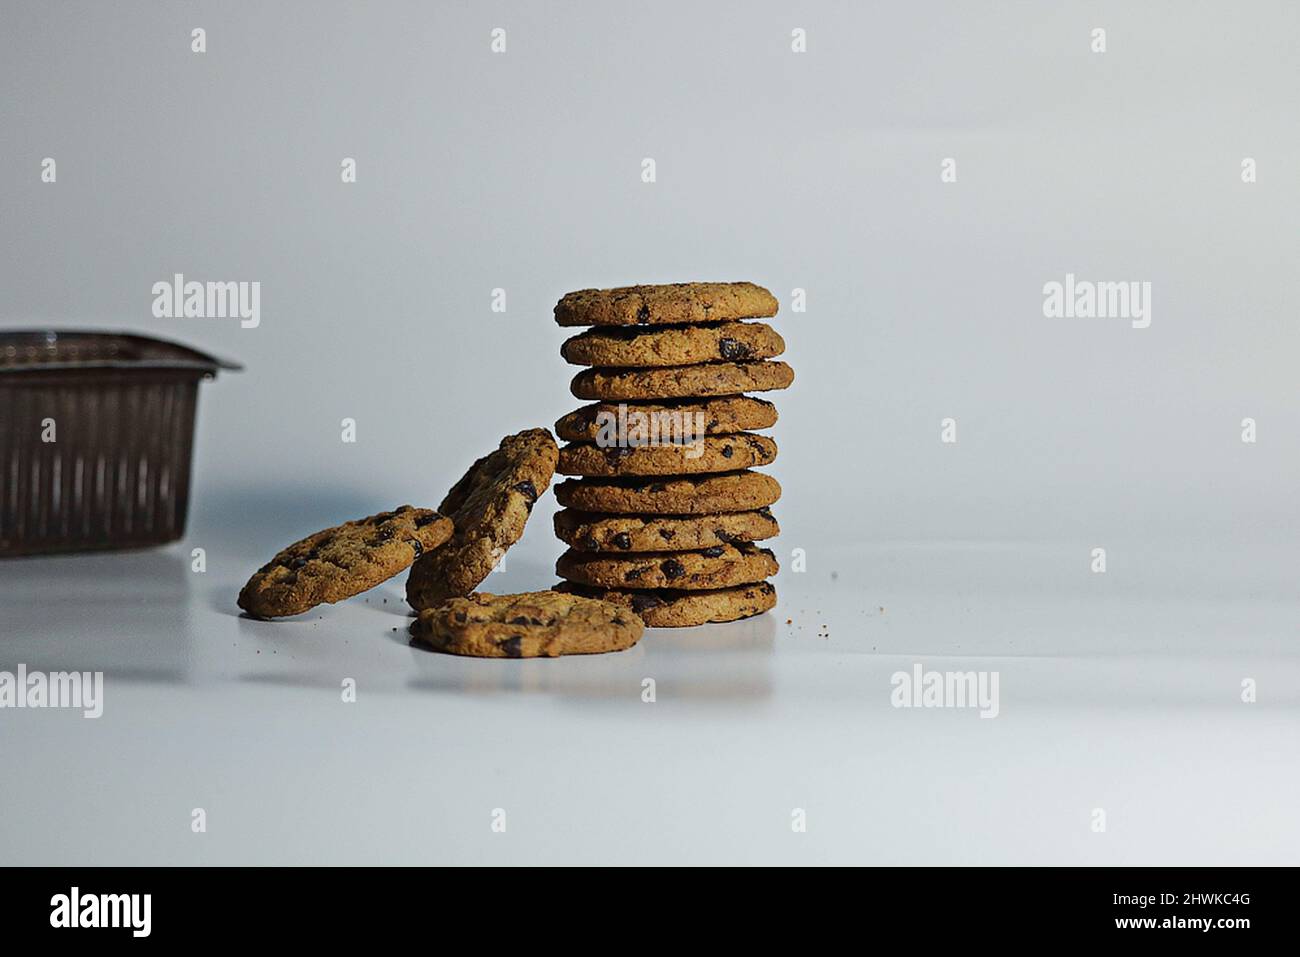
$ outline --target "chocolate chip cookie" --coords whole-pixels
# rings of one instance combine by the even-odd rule
[[[686,444],[664,444],[634,447],[620,446],[602,447],[594,443],[573,443],[560,450],[557,471],[566,475],[599,476],[644,476],[716,473],[769,464],[777,457],[777,445],[771,438],[750,433],[742,433],[734,435],[707,436]]]
[[[611,589],[564,582],[554,586],[555,590],[564,593],[600,599],[629,608],[638,614],[648,627],[688,627],[709,623],[734,621],[760,614],[774,607],[777,599],[776,590],[771,583],[761,582],[724,589],[691,591],[669,590],[633,590]]]
[[[254,617],[269,618],[298,615],[322,603],[335,603],[372,588],[409,567],[421,555],[432,552],[452,536],[452,521],[435,511],[405,506],[320,531],[285,548],[251,577],[238,596],[238,606]]]
[[[685,283],[662,285],[640,285],[607,289],[590,289],[571,292],[563,296],[554,308],[555,319],[560,326],[674,324],[771,317],[777,315],[778,302],[768,290],[749,282],[726,283]]]
[[[584,511],[657,515],[665,514],[686,515],[746,511],[769,506],[779,499],[782,489],[775,478],[762,473],[745,470],[731,473],[659,479],[568,479],[556,486],[556,498],[562,506]]]
[[[697,516],[643,516],[594,513],[563,509],[554,514],[553,520],[556,537],[577,550],[591,552],[655,552],[700,549],[726,544],[772,538],[779,534],[779,525],[768,508],[758,510]]]
[[[610,327],[590,329],[567,340],[561,347],[561,356],[572,364],[607,367],[653,367],[687,365],[719,361],[739,362],[770,358],[782,354],[785,348],[784,340],[770,325],[753,322],[716,322],[699,325],[652,327]]]
[[[556,424],[556,435],[567,441],[589,441],[630,440],[628,444],[643,444],[654,435],[709,434],[728,434],[771,427],[777,420],[776,406],[765,400],[738,395],[725,397],[644,402],[598,402],[587,405],[562,417]]]
[[[618,605],[593,598],[548,591],[499,596],[483,593],[452,599],[437,607],[422,610],[410,627],[413,643],[428,645],[441,652],[478,657],[524,658],[597,653],[623,650],[636,644],[644,630],[643,623],[627,604]]]
[[[582,584],[611,588],[672,589],[686,590],[715,589],[757,582],[777,573],[779,567],[772,551],[747,543],[720,545],[701,550],[651,554],[632,553],[619,555],[568,550],[557,560],[556,574],[562,578]]]
[[[558,448],[549,430],[531,429],[505,438],[498,449],[475,462],[466,474],[452,487],[439,509],[453,520],[456,529],[449,543],[415,562],[407,582],[407,600],[416,611],[436,605],[446,599],[470,594],[497,564],[505,551],[519,539],[535,501],[548,487],[557,462]]]
[[[792,368],[784,362],[771,360],[753,362],[723,362],[644,369],[619,369],[589,368],[573,377],[570,388],[573,395],[582,399],[621,400],[654,399],[735,395],[746,392],[785,389],[792,383],[794,376]]]

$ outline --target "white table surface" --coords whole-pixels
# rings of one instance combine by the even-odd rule
[[[1112,545],[1108,574],[1088,573],[1086,547],[1037,543],[887,542],[819,551],[806,573],[781,572],[777,610],[744,623],[648,632],[636,649],[608,656],[524,661],[461,660],[408,646],[401,577],[357,599],[282,623],[240,618],[232,601],[240,583],[268,554],[257,529],[210,526],[177,545],[151,551],[10,561],[0,565],[1,667],[105,671],[105,713],[96,721],[68,711],[0,711],[5,772],[0,861],[19,864],[530,863],[1258,864],[1300,862],[1297,627],[1296,549],[1262,546],[1226,553],[1180,545]],[[920,662],[926,669],[997,671],[1000,714],[990,721],[969,710],[906,710],[890,706],[891,674]],[[485,589],[504,591],[549,586],[556,545],[538,519]],[[194,540],[207,544],[207,572],[189,570]],[[1256,679],[1257,703],[1241,702],[1242,679]],[[191,831],[192,809],[205,809],[207,832]],[[357,702],[342,702],[343,679],[356,679]],[[656,702],[640,700],[645,677],[656,679]],[[1106,832],[1092,831],[1093,808],[1106,810]],[[793,809],[806,811],[807,832],[792,831]],[[505,809],[505,833],[491,830],[496,808]]]

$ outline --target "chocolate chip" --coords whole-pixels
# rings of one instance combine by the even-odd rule
[[[598,551],[600,548],[600,543],[593,534],[589,534],[581,541],[582,549],[588,551]]]
[[[538,493],[533,483],[529,480],[525,480],[516,484],[513,488],[525,496],[529,510],[538,498]]]
[[[427,526],[437,520],[439,517],[438,513],[431,512],[417,518],[414,523],[416,528],[422,528]]]
[[[721,455],[725,458],[730,459],[733,455],[733,447],[729,444],[723,446],[721,451]]]
[[[666,541],[672,541],[675,537],[675,530],[669,529],[662,529],[658,532],[661,538]]]
[[[653,493],[658,493],[666,490],[666,483],[660,482],[655,482],[648,485],[648,490]]]
[[[632,546],[629,534],[624,532],[616,534],[610,541],[616,548],[623,550],[630,550]]]
[[[420,557],[424,553],[424,548],[421,542],[416,539],[410,539],[408,542],[412,549],[416,558]]]
[[[620,616],[615,616],[612,620],[612,624],[616,626],[622,626],[626,624],[626,621]]]
[[[751,346],[728,337],[720,340],[718,349],[720,357],[729,361],[743,360],[749,358],[754,354]]]
[[[526,625],[530,623],[530,619],[526,616],[521,615],[509,620],[507,623],[514,625]]]
[[[633,569],[626,572],[624,576],[624,581],[635,581],[640,579],[644,573],[644,569]]]
[[[639,614],[647,610],[654,608],[661,607],[667,603],[656,595],[650,594],[642,593],[633,595],[631,601],[632,609]]]
[[[669,580],[674,580],[683,576],[687,573],[683,564],[678,560],[673,558],[663,561],[660,567],[665,577]]]
[[[507,657],[518,658],[522,656],[522,636],[513,636],[506,639],[501,639],[497,641],[498,647],[504,652]]]
[[[707,548],[702,550],[701,554],[707,557],[712,558],[720,557],[724,551],[724,546],[720,545]]]
[[[650,317],[650,311],[648,305],[642,304],[638,309],[636,315],[637,322],[643,324],[648,322]]]

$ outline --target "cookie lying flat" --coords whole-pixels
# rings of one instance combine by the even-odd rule
[[[337,602],[370,589],[409,567],[418,557],[437,548],[453,535],[452,521],[437,512],[405,506],[318,532],[285,548],[251,577],[238,596],[238,606],[255,617],[268,618],[299,615],[319,604]]]
[[[773,584],[762,582],[725,589],[693,591],[661,590],[631,590],[609,589],[564,582],[553,586],[555,590],[564,593],[600,599],[629,608],[638,614],[648,627],[688,627],[710,623],[734,621],[760,614],[774,607],[778,598]]]
[[[640,516],[594,513],[563,509],[553,514],[554,531],[560,540],[580,551],[593,552],[655,552],[700,549],[743,541],[754,541],[775,537],[780,531],[778,523],[766,507],[758,510],[697,516]]]
[[[682,475],[723,472],[769,464],[777,457],[777,445],[771,438],[750,433],[705,437],[685,445],[665,444],[635,447],[618,446],[602,447],[593,443],[573,443],[560,450],[557,471],[562,474],[600,477]]]
[[[608,327],[591,329],[568,339],[561,347],[561,356],[571,364],[610,367],[652,367],[686,365],[720,361],[738,362],[769,358],[782,354],[785,349],[784,340],[770,325],[753,322],[718,322],[700,325],[653,327]]]
[[[731,395],[747,392],[786,389],[794,380],[794,371],[789,365],[780,361],[766,360],[755,362],[733,363],[724,362],[645,369],[617,369],[591,368],[578,373],[571,382],[571,394],[582,399],[621,400],[655,399]]]
[[[776,316],[778,302],[768,290],[749,282],[727,283],[687,283],[660,285],[640,285],[600,290],[590,289],[571,292],[563,296],[554,308],[555,321],[561,326],[663,324],[692,323]]]
[[[777,480],[765,474],[748,470],[722,474],[660,479],[568,479],[556,486],[556,498],[563,507],[586,511],[624,514],[685,515],[746,511],[768,506],[779,500],[781,488]]]
[[[700,590],[724,588],[761,581],[777,573],[779,566],[772,552],[749,543],[739,543],[735,545],[721,545],[702,550],[665,553],[616,555],[568,550],[557,560],[556,573],[559,577],[581,584],[612,588]]]
[[[443,547],[424,556],[413,565],[407,583],[407,600],[417,610],[430,607],[448,598],[468,595],[481,583],[509,547],[519,540],[534,503],[549,485],[558,457],[558,447],[546,429],[532,429],[505,438],[498,449],[475,462],[464,476],[453,486],[439,508],[455,522],[455,534]]]
[[[449,601],[437,607],[423,610],[410,627],[413,640],[447,653],[480,657],[527,658],[620,651],[635,645],[643,633],[643,623],[627,604],[622,606],[588,597],[544,591],[501,596],[479,593]]]
[[[564,416],[556,424],[556,435],[567,441],[607,441],[612,438],[621,441],[630,437],[641,444],[654,435],[728,434],[771,427],[777,420],[777,410],[773,403],[752,397],[738,395],[717,398],[672,400],[657,402],[598,402],[587,405]]]

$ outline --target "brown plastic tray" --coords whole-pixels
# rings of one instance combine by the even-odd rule
[[[177,540],[183,535],[188,510],[193,438],[199,380],[214,378],[218,370],[237,370],[241,367],[172,342],[124,333],[0,329],[0,557],[155,545]]]

